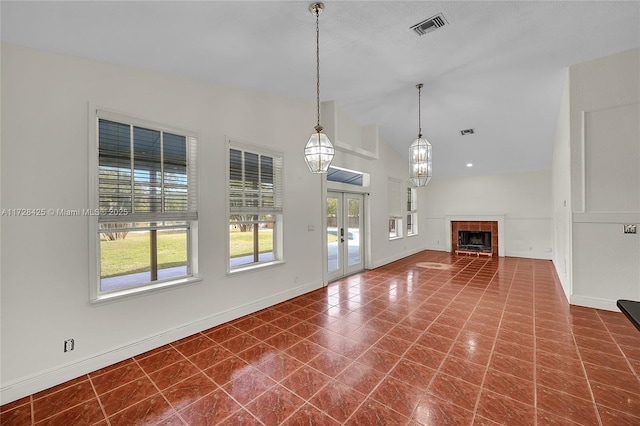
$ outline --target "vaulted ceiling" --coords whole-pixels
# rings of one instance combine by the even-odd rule
[[[406,157],[410,143],[417,137],[418,117],[417,83],[422,83],[422,128],[434,151],[434,178],[549,169],[565,71],[568,66],[640,46],[640,2],[636,1],[340,1],[326,0],[324,13],[320,16],[321,100],[335,100],[340,108],[363,124],[377,123],[381,138]],[[248,1],[30,2],[1,1],[1,41],[232,86],[251,88],[302,98],[315,99],[315,17],[307,10],[312,1]],[[447,25],[420,37],[409,27],[437,14],[443,14]],[[461,136],[460,130],[474,128],[474,135]],[[315,123],[315,116],[309,116],[309,130]]]

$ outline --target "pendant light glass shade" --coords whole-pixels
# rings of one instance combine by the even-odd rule
[[[334,156],[334,149],[328,137],[323,133],[321,128],[316,133],[312,133],[305,147],[305,160],[307,165],[312,173],[327,173],[329,167]]]
[[[419,97],[419,125],[418,138],[414,140],[410,147],[409,160],[409,167],[410,179],[413,185],[418,187],[427,185],[432,177],[432,145],[426,140],[428,139],[422,137],[421,120],[421,89],[424,85],[420,83],[416,85]]]
[[[323,3],[314,3],[309,8],[310,12],[316,16],[316,54],[317,64],[316,68],[317,74],[316,86],[317,102],[317,123],[314,134],[312,133],[305,147],[305,161],[311,173],[327,173],[329,167],[333,159],[335,153],[334,148],[326,134],[322,133],[323,128],[320,124],[320,87],[319,42],[319,15],[324,9]]]
[[[410,149],[409,163],[410,165],[410,180],[414,186],[426,186],[430,181],[432,174],[432,148],[430,143],[424,138],[418,138],[411,144]]]

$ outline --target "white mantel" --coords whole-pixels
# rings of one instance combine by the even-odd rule
[[[494,221],[498,223],[498,256],[503,257],[505,256],[504,231],[504,215],[445,215],[445,247],[447,247],[449,252],[452,252],[452,221],[463,221],[467,222],[474,221]]]

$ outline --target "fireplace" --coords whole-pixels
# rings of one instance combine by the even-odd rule
[[[471,250],[487,252],[492,252],[492,240],[490,231],[481,231],[459,230],[458,233],[458,250]]]
[[[452,252],[459,254],[467,254],[487,256],[498,256],[502,255],[499,245],[499,221],[485,220],[451,220],[451,234],[451,244]]]

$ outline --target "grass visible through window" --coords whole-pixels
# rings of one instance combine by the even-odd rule
[[[129,232],[125,239],[110,241],[101,240],[101,278],[105,278],[150,271],[150,245],[148,232]],[[174,233],[158,232],[158,268],[163,269],[186,265],[187,251],[186,233],[183,231]],[[238,230],[230,232],[230,254],[231,258],[253,255],[253,232],[242,232]],[[260,253],[271,252],[273,247],[272,229],[260,229],[259,248]]]
[[[143,232],[131,232],[123,239],[111,241],[101,239],[101,278],[105,278],[150,271],[150,238],[149,231]],[[177,232],[158,232],[158,269],[165,269],[180,266],[185,266],[187,262],[187,239],[185,230]]]
[[[237,230],[231,230],[230,235],[230,257],[233,258],[251,255],[253,255],[253,246],[254,236],[252,231],[244,232]],[[259,229],[259,253],[265,253],[273,251],[273,236],[272,229]]]

